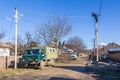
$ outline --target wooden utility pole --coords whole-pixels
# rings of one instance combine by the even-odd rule
[[[15,63],[14,67],[16,70],[17,66],[17,44],[18,40],[17,42],[18,38],[17,40],[18,36],[18,11],[16,7],[15,9],[15,17],[14,15],[15,21]]]
[[[93,50],[94,48],[95,50],[95,39],[92,39]]]
[[[98,15],[97,14],[92,12],[92,15],[95,19],[96,24],[95,35],[95,42],[96,54],[96,59],[98,63],[99,60],[99,56],[98,43]]]

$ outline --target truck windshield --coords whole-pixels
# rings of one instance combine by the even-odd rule
[[[25,55],[36,54],[44,54],[44,50],[42,49],[34,49],[30,50],[26,50],[25,52]]]
[[[71,55],[76,55],[76,52],[72,52]]]
[[[31,50],[26,50],[25,53],[25,55],[31,54]]]

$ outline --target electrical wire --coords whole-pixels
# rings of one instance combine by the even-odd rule
[[[99,16],[101,16],[102,4],[102,2],[104,1],[100,0],[99,9]]]
[[[10,30],[8,36],[8,41],[10,41],[10,38],[13,25],[14,19],[13,17],[12,20],[10,27]]]
[[[34,21],[25,19],[20,19],[25,22],[30,23],[37,25],[41,25],[39,23]]]
[[[39,18],[40,19],[40,17],[68,17],[68,18],[72,18],[72,19],[87,18],[91,16],[84,16],[84,15],[83,16],[74,16],[74,15],[73,16],[63,16],[63,15],[57,15],[55,14],[54,16],[53,14],[47,14],[47,13],[39,13],[34,10],[31,11],[32,13],[34,13],[34,16],[39,16],[37,18]],[[26,10],[29,11],[29,9]],[[24,7],[23,8],[24,9]],[[35,14],[37,14],[35,15]],[[30,13],[30,12],[29,13]],[[32,17],[33,17],[33,16]]]

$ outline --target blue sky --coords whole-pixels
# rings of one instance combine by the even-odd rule
[[[68,16],[69,21],[72,25],[73,26],[73,30],[72,32],[66,39],[73,36],[78,36],[82,38],[84,42],[87,46],[87,48],[93,48],[92,43],[93,45],[92,38],[93,40],[95,36],[94,32],[95,26],[94,18],[91,16],[91,12],[95,12],[97,13],[99,12],[99,8],[100,0],[0,0],[0,28],[4,28],[6,32],[6,37],[2,40],[6,41],[10,40],[11,41],[13,40],[14,34],[14,25],[13,21],[14,11],[15,7],[17,7],[19,12],[19,34],[20,36],[24,36],[23,34],[27,31],[33,33],[35,27],[39,26],[42,22],[43,23],[47,22],[50,16],[55,16],[53,15],[62,16]],[[120,43],[119,33],[120,27],[120,0],[102,0],[102,6],[101,15],[99,19],[99,43],[104,42],[108,43],[113,42],[115,42]],[[12,26],[12,30],[11,28]]]

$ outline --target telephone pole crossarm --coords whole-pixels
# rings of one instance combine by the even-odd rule
[[[92,17],[94,17],[96,22],[97,24],[98,22],[98,15],[96,13],[92,12]]]

